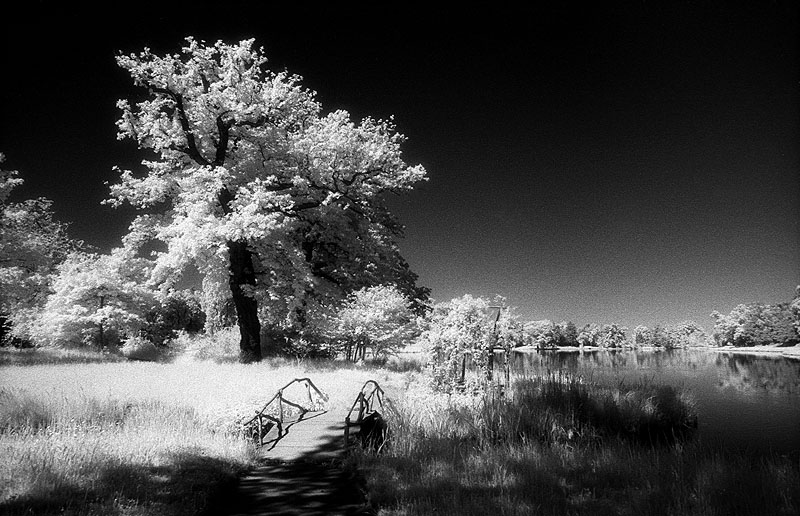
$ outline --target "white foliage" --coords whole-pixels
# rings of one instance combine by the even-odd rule
[[[405,344],[416,330],[415,317],[410,307],[409,301],[394,285],[380,285],[372,287],[363,288],[351,294],[334,316],[330,333],[333,338],[355,345],[365,346],[372,349],[375,356],[392,353]]]
[[[46,298],[55,266],[65,258],[68,252],[80,244],[68,238],[65,225],[53,219],[52,202],[44,198],[30,199],[12,203],[9,198],[13,190],[23,183],[17,171],[0,170],[0,314],[11,319],[14,325],[13,331],[17,336],[26,337],[25,329],[31,316]],[[6,158],[0,152],[0,165]]]
[[[48,346],[73,346],[87,344],[104,344],[115,343],[123,336],[134,336],[145,324],[144,315],[156,304],[153,292],[144,287],[144,281],[149,273],[150,262],[132,256],[125,249],[115,249],[108,255],[73,253],[58,268],[58,274],[52,284],[53,292],[29,329],[30,335],[37,344]]]
[[[151,238],[167,243],[167,250],[156,253],[153,282],[172,284],[190,262],[207,277],[206,311],[223,295],[222,273],[228,268],[227,242],[246,242],[253,253],[259,279],[257,298],[274,304],[261,310],[285,318],[294,305],[285,296],[295,296],[296,302],[319,287],[319,277],[337,278],[338,284],[354,271],[379,276],[387,263],[400,258],[392,238],[400,232],[384,205],[381,195],[409,190],[416,182],[426,179],[424,168],[406,166],[399,148],[404,139],[391,122],[366,119],[356,125],[344,110],[323,116],[314,92],[302,87],[300,77],[266,70],[263,49],[255,48],[253,40],[208,44],[189,38],[179,54],[159,56],[146,49],[141,53],[117,56],[118,64],[132,75],[135,84],[149,89],[151,98],[134,104],[120,99],[119,138],[130,138],[158,155],[158,160],[144,162],[145,175],[121,170],[119,182],[111,186],[110,205],[128,203],[144,211],[133,223],[125,244],[136,248]],[[336,255],[310,260],[302,238],[339,250]],[[334,265],[348,259],[350,269]]]

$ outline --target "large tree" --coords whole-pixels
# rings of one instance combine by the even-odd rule
[[[154,238],[166,243],[166,250],[157,253],[153,280],[173,283],[186,265],[192,262],[204,276],[204,288],[233,299],[241,335],[241,360],[250,361],[261,359],[259,301],[264,316],[302,319],[307,298],[328,292],[341,293],[370,284],[393,282],[415,297],[425,294],[414,285],[415,279],[395,245],[403,230],[386,208],[384,194],[405,192],[426,176],[422,166],[409,167],[402,159],[400,146],[404,139],[391,122],[367,118],[356,125],[344,110],[323,114],[314,92],[302,87],[298,76],[268,71],[263,49],[254,48],[252,39],[235,44],[216,43],[210,46],[189,37],[181,53],[159,56],[146,49],[142,53],[118,56],[117,61],[149,95],[135,105],[120,100],[119,137],[135,139],[140,148],[152,151],[157,159],[144,161],[144,175],[123,170],[120,182],[112,186],[112,205],[128,202],[142,210],[133,223],[125,244],[135,246]]]

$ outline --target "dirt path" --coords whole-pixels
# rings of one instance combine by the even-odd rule
[[[307,413],[301,420],[287,425],[285,435],[263,447],[261,463],[241,479],[237,485],[218,499],[209,510],[208,515],[248,516],[257,515],[365,515],[372,514],[366,505],[360,482],[352,472],[348,472],[342,465],[345,451],[344,442],[344,417],[334,412]]]

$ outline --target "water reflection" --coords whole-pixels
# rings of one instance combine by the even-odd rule
[[[717,442],[721,445],[784,452],[800,452],[800,360],[781,357],[721,354],[706,350],[617,351],[598,350],[565,352],[547,351],[514,352],[510,360],[512,376],[528,376],[558,370],[565,370],[603,384],[654,382],[673,385],[687,390],[696,401],[701,430],[705,441]]]
[[[754,390],[780,394],[800,395],[800,360],[778,357],[722,354],[705,351],[679,350],[645,351],[614,351],[597,350],[582,352],[561,352],[551,351],[514,353],[511,362],[513,372],[524,375],[551,370],[565,370],[599,379],[606,378],[610,372],[615,379],[620,375],[637,376],[633,373],[655,373],[659,376],[674,377],[684,381],[682,373],[695,372],[712,373],[718,379],[717,386],[722,389],[731,388],[744,392]]]
[[[800,396],[800,360],[792,360],[780,357],[760,357],[732,354],[734,355],[718,355],[716,364],[720,369],[724,369],[728,373],[720,380],[719,385],[724,388],[732,388],[745,392],[751,390],[767,391],[773,393],[787,393]]]

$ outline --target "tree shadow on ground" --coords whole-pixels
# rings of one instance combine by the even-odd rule
[[[236,486],[231,488],[214,500],[203,514],[209,516],[217,514],[242,515],[367,515],[373,513],[365,506],[362,481],[341,463],[298,460],[284,462],[264,459],[260,464],[241,479]]]
[[[123,464],[108,465],[99,473],[97,481],[89,488],[76,485],[62,485],[46,490],[12,498],[0,503],[0,514],[7,515],[86,514],[119,515],[128,513],[127,508],[134,506],[148,508],[147,513],[156,513],[160,515],[185,515],[202,513],[209,505],[209,501],[216,493],[235,484],[240,467],[236,464],[190,451],[182,451],[171,454],[162,466],[147,466]]]
[[[273,515],[277,516],[300,515],[312,516],[333,515],[369,515],[374,513],[366,504],[364,481],[346,459],[346,452],[343,445],[343,427],[337,424],[330,427],[337,432],[332,432],[315,447],[302,453],[293,460],[270,459],[268,450],[257,466],[241,477],[237,483],[229,485],[212,500],[204,516],[223,514],[232,516],[249,515]],[[287,434],[292,432],[294,424],[287,426]]]

